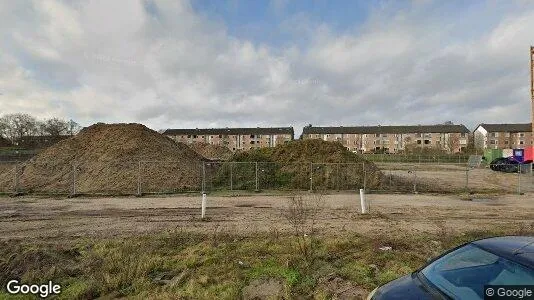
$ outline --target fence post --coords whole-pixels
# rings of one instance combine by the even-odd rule
[[[205,194],[205,184],[206,186],[205,177],[205,162],[202,162],[202,194]]]
[[[16,196],[19,192],[19,164],[18,160],[15,164],[14,182],[14,192]]]
[[[258,174],[258,162],[256,162],[256,192],[259,192],[260,191],[259,187]]]
[[[469,192],[469,185],[468,187],[469,181],[469,167],[467,167],[466,170],[466,183],[465,188],[466,192]]]
[[[201,211],[201,219],[204,219],[205,218],[206,206],[207,202],[206,195],[205,193],[202,193]]]
[[[137,191],[137,196],[141,196],[141,182],[142,180],[141,175],[142,177],[141,172],[141,161],[139,161],[138,164],[138,174]]]
[[[310,192],[313,192],[313,163],[310,163]]]
[[[234,162],[230,162],[230,190],[233,191],[233,170]]]
[[[76,194],[76,162],[73,162],[72,169],[72,183],[71,196],[75,196]]]

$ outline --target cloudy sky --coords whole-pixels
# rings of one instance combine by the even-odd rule
[[[158,1],[154,0],[22,1],[2,0],[0,6],[0,113],[26,112],[39,117],[57,116],[76,120],[84,125],[100,122],[140,122],[154,129],[199,127],[266,126],[294,126],[298,133],[303,125],[364,125],[435,124],[450,120],[471,127],[481,122],[530,122],[529,46],[534,43],[534,0],[512,1],[467,1],[415,0],[411,1],[277,0],[268,1],[236,0],[198,0]]]

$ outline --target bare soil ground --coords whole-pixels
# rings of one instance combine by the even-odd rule
[[[200,220],[200,206],[201,200],[200,196],[187,196],[128,198],[66,198],[60,199],[27,197],[11,198],[0,198],[0,239],[96,237],[126,236],[173,231],[212,233],[227,231],[236,234],[250,235],[259,232],[285,232],[291,228],[284,216],[288,203],[287,196],[270,196],[260,195],[236,197],[208,196],[207,220]],[[386,234],[400,231],[415,234],[423,232],[438,233],[442,232],[459,233],[471,230],[483,230],[487,227],[534,227],[534,194],[516,195],[474,195],[468,196],[367,194],[371,204],[371,214],[362,216],[359,212],[359,195],[353,194],[323,195],[317,227],[324,234],[333,235],[350,233],[373,234]]]

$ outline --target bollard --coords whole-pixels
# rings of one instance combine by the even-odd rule
[[[360,191],[361,210],[362,215],[363,214],[367,214],[367,206],[364,193],[364,189],[360,189],[359,191]]]
[[[205,218],[206,206],[207,199],[206,198],[206,193],[203,193],[202,195],[201,212],[201,218],[203,219]]]

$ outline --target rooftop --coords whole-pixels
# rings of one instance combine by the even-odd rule
[[[254,128],[206,128],[198,129],[200,128],[190,129],[168,129],[163,132],[164,135],[243,135],[262,134],[266,135],[275,134],[288,134],[293,135],[294,132],[293,127],[258,127]]]
[[[463,125],[450,125],[418,125],[396,126],[352,126],[346,127],[342,126],[338,127],[320,127],[306,126],[303,130],[303,134],[356,134],[354,133],[363,134],[392,133],[393,134],[422,133],[469,133],[470,131]]]

